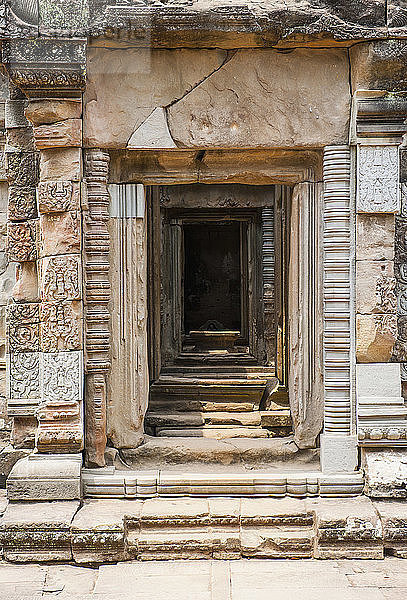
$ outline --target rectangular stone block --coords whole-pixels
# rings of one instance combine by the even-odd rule
[[[79,501],[62,501],[60,502],[37,502],[31,503],[28,508],[26,503],[10,503],[0,521],[0,542],[3,546],[5,559],[20,562],[53,561],[51,560],[68,561],[72,559],[70,528],[72,520],[79,506]]]
[[[398,146],[394,145],[380,145],[375,146],[367,145],[359,145],[357,157],[357,197],[356,206],[357,212],[368,213],[395,213],[400,211],[399,163],[399,153]]]
[[[383,558],[382,524],[371,501],[363,496],[345,500],[337,498],[319,500],[314,503],[316,535],[314,542],[314,557],[324,559],[361,558],[379,559]]]
[[[393,351],[397,337],[397,318],[395,314],[384,314],[380,315],[356,315],[356,357],[358,362],[369,363],[389,362],[392,357]]]
[[[30,100],[26,109],[25,114],[29,121],[35,125],[38,125],[54,123],[68,119],[78,119],[81,117],[82,109],[82,104],[81,99],[71,98],[73,99],[38,99]]]
[[[42,214],[40,218],[40,257],[65,254],[79,253],[81,248],[81,226],[80,213],[76,211],[51,214]]]
[[[80,255],[61,255],[63,256],[47,257],[40,260],[40,291],[42,300],[46,301],[81,300],[81,259]]]
[[[15,464],[7,480],[7,495],[9,500],[16,501],[70,500],[81,499],[81,493],[80,478],[81,472],[82,458],[81,454],[33,454],[28,457],[20,460]],[[31,513],[26,509],[27,519]]]
[[[362,464],[365,474],[365,494],[372,498],[407,498],[407,490],[406,486],[407,476],[407,449],[402,448],[398,449],[362,448]]]
[[[7,177],[10,183],[22,186],[28,186],[32,187],[37,185],[39,173],[38,164],[38,154],[35,152],[13,152],[11,153],[6,153],[7,173]]]
[[[63,301],[61,302],[45,302],[41,303],[40,310],[41,323],[40,324],[40,347],[43,352],[56,352],[60,350],[80,350],[82,345],[82,307],[80,302],[70,301]]]
[[[395,291],[396,285],[394,274],[393,262],[389,261],[364,261],[356,262],[356,311],[363,314],[378,313],[391,314],[396,312],[396,295]]]
[[[13,223],[9,222],[7,228],[7,240],[8,256],[10,261],[24,262],[25,261],[33,261],[37,259],[37,229],[38,221],[34,220],[30,220],[22,223]]]
[[[82,154],[80,148],[65,148],[59,149],[45,150],[41,152],[40,161],[40,177],[41,181],[69,180],[78,182],[81,178],[82,172]]]
[[[22,127],[24,128],[30,125],[26,118],[25,113],[25,108],[27,104],[27,100],[12,100],[8,99],[5,103],[5,129],[18,128]]]
[[[402,558],[407,558],[407,503],[393,500],[391,501],[375,501],[374,505],[380,517],[383,529],[384,548],[392,555]]]
[[[47,213],[73,211],[80,209],[80,190],[79,183],[68,181],[58,180],[56,181],[52,181],[40,182],[38,186],[38,193],[39,211],[42,213]]]
[[[68,119],[63,121],[51,124],[45,124],[34,127],[34,135],[36,147],[39,149],[45,149],[67,147],[81,147],[82,135],[82,123],[81,119]]]
[[[376,214],[358,214],[356,217],[357,228],[356,245],[356,254],[357,260],[394,260],[395,230],[395,216],[386,214],[374,215]]]

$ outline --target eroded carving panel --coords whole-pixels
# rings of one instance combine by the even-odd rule
[[[7,228],[8,236],[8,252],[9,260],[18,262],[33,261],[37,259],[37,249],[36,245],[37,235],[37,220],[20,223],[9,223]]]
[[[11,184],[8,190],[8,216],[10,220],[19,220],[32,219],[37,217],[36,194],[35,187],[28,186],[28,187],[19,185]]]
[[[42,260],[41,269],[41,296],[43,300],[51,301],[72,300],[78,300],[81,298],[80,281],[80,256],[58,256],[56,257],[46,258]]]
[[[45,352],[55,352],[59,350],[79,350],[81,345],[80,327],[81,321],[80,314],[80,306],[76,303],[66,301],[64,302],[52,302],[42,303],[40,311],[41,323],[40,328],[41,346],[41,350]]]
[[[79,191],[79,185],[70,181],[49,181],[45,182],[41,182],[38,187],[39,212],[43,213],[61,212],[78,210],[79,206],[79,200],[80,196]]]
[[[7,325],[9,352],[13,353],[18,352],[35,352],[39,351],[39,305],[36,303],[28,303],[26,304],[12,304],[7,307]]]
[[[35,412],[40,400],[39,353],[35,352],[12,354],[9,358],[9,385],[8,412],[8,416],[23,416],[36,414]]]
[[[357,195],[357,211],[369,213],[394,213],[400,210],[398,146],[384,145],[386,146],[358,146],[358,172]]]

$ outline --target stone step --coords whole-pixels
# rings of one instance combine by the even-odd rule
[[[130,468],[143,469],[152,469],[172,467],[186,469],[204,465],[208,466],[212,465],[219,469],[235,465],[242,469],[259,469],[263,466],[272,467],[274,471],[279,468],[287,468],[288,464],[309,465],[310,470],[319,468],[319,451],[315,449],[301,450],[293,443],[291,437],[277,438],[234,438],[233,441],[190,437],[159,437],[145,436],[144,443],[133,449],[122,449],[121,454],[122,458]],[[116,465],[120,469],[120,462]]]
[[[151,398],[149,402],[149,410],[148,414],[157,413],[171,413],[175,414],[179,413],[208,412],[251,412],[255,410],[255,403],[247,402],[233,402],[211,401],[200,400],[188,398],[184,399],[176,399],[163,397],[158,399]]]
[[[252,365],[241,366],[237,365],[222,365],[214,367],[213,365],[207,365],[207,366],[200,364],[194,365],[186,365],[181,368],[175,365],[162,368],[161,375],[180,375],[182,372],[182,376],[187,377],[197,375],[201,377],[208,376],[213,377],[215,372],[222,377],[252,374],[264,377],[271,377],[275,376],[275,367]]]
[[[248,426],[281,427],[289,427],[291,423],[290,411],[286,409],[269,411],[247,411],[243,412],[231,411],[183,412],[184,413],[174,412],[163,413],[161,412],[149,411],[146,416],[145,421],[148,426],[156,428],[182,428],[201,427],[205,425],[230,425],[247,427]]]
[[[186,429],[179,429],[175,428],[169,429],[156,428],[156,435],[159,437],[189,437],[210,438],[218,440],[236,438],[266,438],[270,437],[268,430],[258,427],[243,427],[245,426],[235,427],[226,425],[224,426],[219,426],[203,425],[205,426]]]

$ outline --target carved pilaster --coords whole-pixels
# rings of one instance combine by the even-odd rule
[[[353,308],[351,288],[352,267],[351,200],[350,175],[350,150],[348,146],[325,147],[323,168],[324,186],[323,240],[324,256],[324,316],[323,350],[324,358],[324,434],[321,443],[322,466],[325,470],[336,471],[352,471],[357,465],[356,438],[353,434],[352,415],[352,382],[353,354],[352,350]]]
[[[86,391],[86,437],[87,459],[89,464],[103,466],[106,441],[106,377],[110,367],[110,337],[108,304],[110,299],[109,266],[109,237],[108,226],[110,198],[107,189],[107,183],[109,163],[109,154],[99,150],[89,150],[86,155],[85,172],[87,187],[87,202],[88,210],[84,220],[84,268],[85,290],[85,349]]]
[[[263,295],[264,311],[265,343],[266,356],[267,364],[271,364],[275,359],[276,352],[275,311],[275,299],[274,295],[275,271],[274,232],[274,210],[272,207],[262,208],[261,219],[262,217],[262,243],[263,265]]]

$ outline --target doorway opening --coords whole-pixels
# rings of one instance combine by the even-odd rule
[[[236,437],[285,437],[291,430],[287,383],[287,289],[289,193],[276,195],[274,186],[214,185],[162,186],[152,189],[148,203],[149,277],[149,347],[150,389],[149,406],[145,421],[147,433],[160,437],[205,437],[221,439]]]

